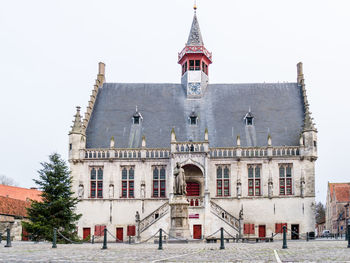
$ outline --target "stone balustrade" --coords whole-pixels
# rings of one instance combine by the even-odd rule
[[[170,154],[170,149],[165,149],[165,148],[163,149],[146,149],[146,158],[169,158]]]
[[[139,234],[140,234],[152,225],[166,214],[169,210],[169,202],[167,202],[163,204],[158,208],[143,219],[139,222]]]
[[[84,158],[87,159],[107,159],[112,157],[110,151],[107,149],[88,149],[84,150]]]
[[[177,142],[172,144],[171,148],[156,148],[120,149],[86,149],[82,150],[83,153],[81,157],[87,159],[108,159],[112,158],[117,159],[138,159],[142,158],[155,159],[169,159],[171,151],[175,153],[188,153],[192,152],[197,153],[205,153],[208,148],[208,143],[204,142]],[[299,146],[280,146],[276,147],[237,147],[215,148],[209,148],[209,154],[210,158],[242,158],[268,157],[278,157],[299,156],[300,154]]]
[[[192,207],[203,207],[204,205],[204,198],[200,196],[187,196],[187,200],[189,203],[191,208]]]
[[[266,157],[281,156],[285,157],[292,156],[300,156],[299,146],[282,146],[280,147],[244,147],[222,148],[210,148],[210,158],[220,158],[241,157]]]
[[[208,144],[204,142],[176,142],[175,145],[175,152],[181,153],[194,152],[204,152],[205,150],[205,144]]]

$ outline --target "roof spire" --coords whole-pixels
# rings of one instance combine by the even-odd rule
[[[197,6],[195,0],[194,9],[194,16],[193,21],[190,32],[187,44],[187,46],[204,46],[204,44],[201,33],[198,21],[196,14]]]
[[[76,114],[74,116],[75,118],[73,122],[72,131],[71,129],[70,134],[82,134],[82,124],[81,120],[80,109],[82,107],[78,106],[76,107],[77,111]]]

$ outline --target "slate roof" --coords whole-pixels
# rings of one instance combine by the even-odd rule
[[[189,37],[187,42],[187,46],[204,46],[204,44],[200,29],[197,17],[195,12],[194,16],[190,32]]]
[[[273,146],[294,145],[299,145],[299,137],[302,130],[304,115],[303,99],[300,86],[295,83],[231,84],[209,84],[205,93],[201,99],[187,99],[185,89],[181,84],[142,84],[120,83],[105,83],[99,91],[91,117],[86,131],[87,141],[87,148],[109,148],[111,136],[115,137],[115,148],[136,148],[141,146],[142,135],[146,136],[147,148],[170,147],[171,130],[174,126],[177,141],[204,141],[204,130],[208,127],[210,147],[235,147],[237,134],[241,136],[241,146],[266,146],[268,134],[271,134]],[[133,124],[132,119],[136,105],[143,119],[139,125]],[[254,118],[254,126],[246,126],[244,119],[250,108]],[[193,110],[198,116],[198,125],[190,125],[189,117]]]
[[[31,200],[41,201],[41,196],[40,196],[42,192],[38,190],[34,189],[30,189],[12,186],[4,185],[0,184],[0,196],[8,197],[24,201]]]
[[[22,217],[26,217],[27,216],[27,212],[26,208],[30,207],[30,202],[27,202],[16,199],[11,198],[2,196],[0,196],[0,214],[5,215],[18,216]]]

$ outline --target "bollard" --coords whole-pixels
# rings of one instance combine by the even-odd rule
[[[0,233],[0,245],[2,241],[2,233]]]
[[[287,227],[285,226],[283,226],[283,244],[282,249],[287,249],[287,232],[286,234],[287,230]]]
[[[309,241],[309,232],[307,232],[306,235],[306,241]]]
[[[163,249],[162,244],[162,230],[160,227],[159,234],[159,243],[158,250],[162,250]]]
[[[104,236],[103,245],[102,249],[107,249],[107,230],[108,229],[104,228]]]
[[[91,243],[94,244],[94,235],[92,235]]]
[[[7,243],[6,243],[5,247],[11,247],[12,246],[11,243],[10,230],[9,226],[6,231],[7,231],[7,240],[6,238]]]
[[[221,232],[220,241],[220,250],[225,249],[224,244],[224,231],[223,227],[221,227],[220,232]]]
[[[57,230],[55,227],[53,230],[53,235],[52,248],[57,248],[57,243],[56,245],[57,241]]]

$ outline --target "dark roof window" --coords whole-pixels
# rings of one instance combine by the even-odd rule
[[[194,111],[193,110],[190,116],[189,115],[190,125],[197,125],[198,119],[198,117]]]
[[[137,105],[136,107],[136,111],[133,116],[132,118],[133,120],[133,124],[140,124],[140,123],[143,118],[141,114],[138,110]]]
[[[245,124],[248,126],[254,125],[254,117],[249,108],[249,112],[245,115],[244,120],[245,120]]]

